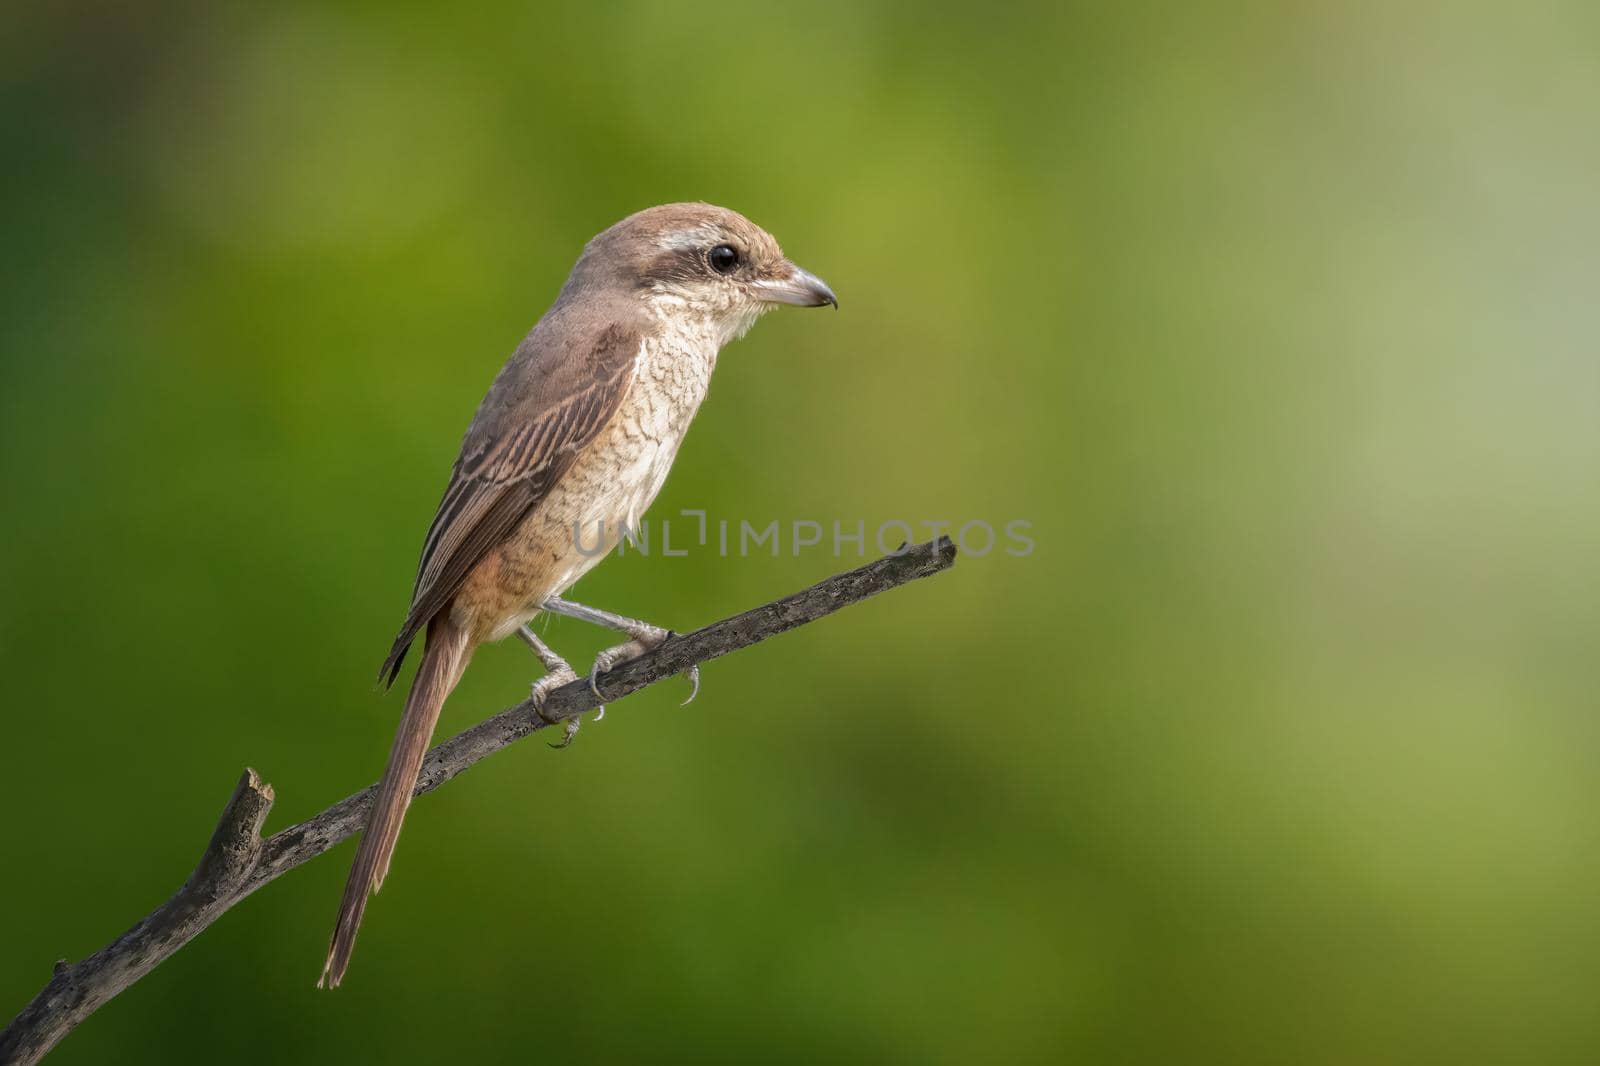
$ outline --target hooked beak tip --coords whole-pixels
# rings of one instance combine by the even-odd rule
[[[830,305],[834,310],[838,310],[839,302],[835,294],[827,284],[813,275],[805,275],[810,283],[810,287],[816,300],[815,306]]]

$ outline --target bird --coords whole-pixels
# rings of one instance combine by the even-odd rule
[[[589,684],[618,662],[657,646],[671,634],[667,629],[566,600],[561,596],[632,529],[662,488],[684,435],[704,399],[720,350],[778,305],[839,307],[829,285],[788,259],[773,236],[736,211],[705,203],[675,203],[642,209],[599,233],[587,243],[555,300],[499,371],[468,428],[434,519],[427,530],[408,612],[380,672],[380,684],[392,685],[413,642],[422,636],[423,650],[343,893],[318,986],[338,987],[346,974],[366,903],[382,884],[442,706],[481,645],[517,634],[534,649],[546,671],[531,688],[537,709],[553,689],[578,679],[571,666],[537,636],[528,624],[541,611],[576,617],[624,632],[630,640],[596,657]],[[563,745],[570,742],[578,724],[571,718]]]

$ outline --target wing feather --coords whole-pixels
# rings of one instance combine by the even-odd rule
[[[614,326],[601,331],[584,355],[584,372],[569,391],[539,403],[551,382],[537,379],[549,353],[540,350],[537,328],[496,382],[467,435],[449,483],[425,539],[411,607],[379,675],[381,683],[391,685],[413,640],[435,615],[449,606],[475,565],[509,537],[613,416],[625,392],[640,342],[638,335]],[[510,403],[496,393],[532,391],[533,403],[513,397]]]

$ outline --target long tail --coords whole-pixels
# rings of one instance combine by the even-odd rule
[[[319,987],[338,987],[345,974],[369,895],[377,892],[384,880],[427,747],[445,701],[464,670],[469,653],[467,634],[442,617],[430,625],[424,657],[412,684],[397,733],[344,892]]]

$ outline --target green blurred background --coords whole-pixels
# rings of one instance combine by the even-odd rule
[[[310,815],[376,777],[402,702],[371,682],[405,607],[421,538],[474,404],[595,231],[652,203],[701,198],[746,211],[840,293],[842,312],[775,314],[729,351],[653,517],[702,506],[715,518],[1033,522],[1034,554],[965,556],[952,571],[710,666],[695,706],[675,681],[625,701],[563,754],[525,742],[416,805],[342,991],[313,991],[351,845],[264,889],[65,1040],[59,1063],[411,1061],[1593,1063],[1600,1055],[1600,837],[1596,692],[1600,680],[1599,7],[1340,3],[995,7],[813,2],[777,6],[267,5],[55,5],[8,11],[0,56],[5,280],[0,317],[0,473],[6,482],[0,604],[6,738],[1,748],[0,1015],[21,1008],[59,957],[82,958],[164,899],[186,876],[244,764],[277,787],[272,829]],[[576,588],[584,600],[689,629],[855,564],[822,552],[729,558],[614,558]],[[444,714],[452,733],[523,696],[537,665],[515,642],[483,651]],[[581,663],[609,640],[563,620],[547,636]]]

